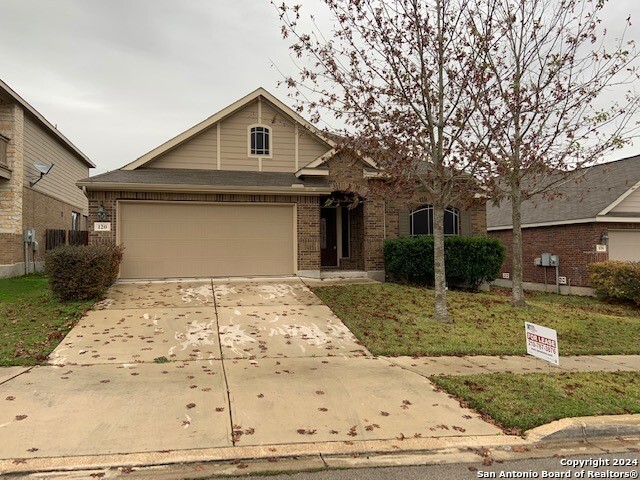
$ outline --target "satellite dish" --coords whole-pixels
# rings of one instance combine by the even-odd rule
[[[53,164],[44,163],[34,162],[34,165],[36,169],[40,172],[42,176],[48,174],[52,168]]]
[[[51,164],[42,162],[34,162],[33,164],[35,168],[39,171],[40,175],[36,180],[33,180],[29,182],[31,187],[33,187],[37,182],[41,180],[43,176],[47,175],[51,170],[55,164]]]

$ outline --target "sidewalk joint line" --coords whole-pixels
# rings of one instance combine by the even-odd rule
[[[230,393],[224,358],[222,348],[220,334],[220,328],[218,310],[217,301],[215,295],[215,288],[211,277],[210,282],[212,290],[212,295],[214,307],[214,311],[216,326],[216,334],[218,337],[218,343],[220,355],[221,366],[224,382],[224,386],[226,390],[227,402],[230,425],[230,429],[232,445],[235,447],[236,443],[234,435],[234,423],[232,413]]]
[[[0,385],[3,385],[18,377],[31,371],[35,366],[30,366],[25,370],[21,372],[20,372],[13,376],[1,382],[0,381]]]

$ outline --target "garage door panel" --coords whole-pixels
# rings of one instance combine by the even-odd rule
[[[609,240],[609,258],[613,260],[617,260],[640,261],[640,230],[609,230],[608,234]]]
[[[287,275],[294,273],[293,205],[261,205],[161,203],[124,203],[120,204],[120,241],[126,247],[120,274],[122,278],[146,278],[216,276]]]

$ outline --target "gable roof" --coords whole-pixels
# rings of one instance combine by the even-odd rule
[[[609,211],[640,186],[640,155],[598,165],[585,169],[578,183],[570,178],[559,190],[562,194],[551,201],[541,197],[523,202],[521,211],[523,227],[590,222],[598,221],[598,217],[607,215],[610,221],[615,221],[615,216]],[[487,203],[487,228],[491,230],[512,229],[512,210],[510,201],[504,201],[498,206]],[[625,217],[630,217],[630,214],[624,214]]]
[[[2,91],[20,105],[39,123],[46,128],[48,132],[54,136],[63,146],[91,168],[95,168],[96,166],[93,162],[53,125],[33,107],[27,102],[4,82],[0,79],[0,91]]]
[[[313,125],[262,87],[261,87],[199,123],[164,143],[121,168],[123,170],[133,170],[141,167],[154,160],[159,156],[176,147],[249,104],[260,97],[264,98],[293,120],[313,133],[331,147],[335,147],[335,142]]]

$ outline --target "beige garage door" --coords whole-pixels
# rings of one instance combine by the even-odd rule
[[[120,242],[126,247],[121,272],[121,278],[147,278],[225,276],[284,275],[294,274],[294,217],[292,205],[191,204],[186,202],[164,203],[137,203],[121,202],[119,213]]]
[[[640,261],[640,231],[636,230],[628,230],[624,231],[620,230],[615,231],[609,230],[608,234],[609,238],[609,258],[613,260],[623,260]]]

